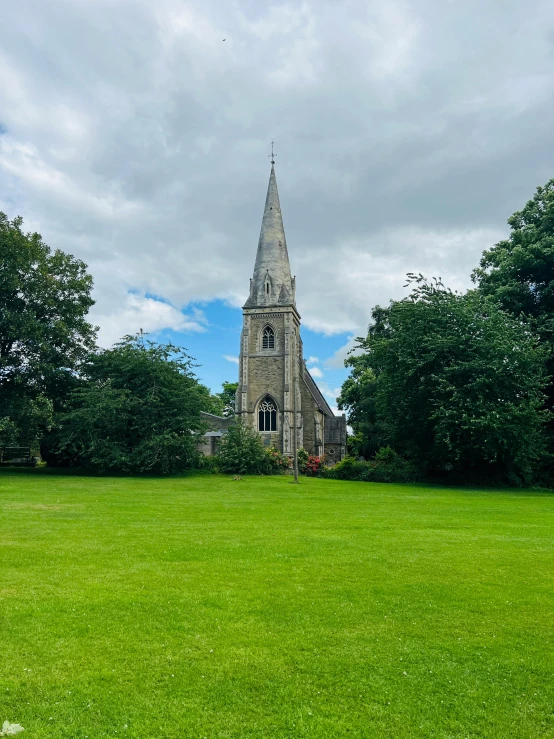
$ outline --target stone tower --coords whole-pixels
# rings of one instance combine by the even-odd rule
[[[236,398],[236,413],[244,421],[259,431],[266,445],[278,449],[288,456],[293,454],[294,426],[296,422],[298,448],[304,447],[311,454],[327,454],[329,461],[337,461],[345,455],[346,423],[344,415],[336,418],[304,364],[300,328],[300,316],[296,307],[296,285],[291,273],[273,160],[249,296],[243,308],[243,327],[241,337],[239,368],[239,385]]]
[[[294,411],[297,415],[298,447],[303,445],[301,414],[302,403],[299,382],[301,371],[301,352],[299,336],[300,319],[295,302],[295,281],[291,273],[273,162],[272,164],[253,276],[250,282],[250,294],[244,306],[239,369],[239,387],[237,393],[237,413],[263,435],[265,445],[274,447],[286,454],[293,454]]]

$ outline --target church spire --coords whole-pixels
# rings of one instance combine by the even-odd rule
[[[253,276],[249,297],[244,307],[249,307],[287,305],[295,305],[295,282],[291,275],[289,260],[276,180],[274,163],[272,154],[272,164]]]

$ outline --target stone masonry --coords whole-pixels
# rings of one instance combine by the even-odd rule
[[[344,415],[336,417],[305,366],[300,331],[300,316],[296,307],[296,282],[291,272],[273,161],[272,165],[253,274],[250,284],[249,296],[244,306],[239,361],[239,385],[236,396],[236,416],[258,430],[267,446],[292,456],[294,428],[296,423],[298,448],[304,448],[309,454],[324,455],[330,465],[346,455],[346,420]],[[220,439],[226,432],[230,420],[204,413],[204,419],[210,428],[200,448],[207,455],[215,452]],[[270,428],[261,428],[262,417],[270,419]],[[263,408],[275,409],[263,416]]]
[[[250,283],[250,294],[243,308],[243,328],[241,338],[239,369],[239,386],[236,399],[236,414],[260,432],[265,444],[273,447],[288,455],[292,455],[294,426],[296,419],[298,448],[304,448],[311,454],[325,454],[329,462],[341,460],[346,453],[346,421],[344,416],[335,417],[305,366],[300,335],[300,319],[295,300],[296,284],[291,272],[274,168],[272,164],[253,276]],[[259,429],[259,409],[262,402],[270,398],[277,410],[276,429],[268,431]],[[264,329],[273,331],[273,346],[264,346]]]

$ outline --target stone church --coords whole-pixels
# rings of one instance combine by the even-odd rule
[[[344,415],[335,416],[305,365],[300,330],[300,316],[296,307],[296,281],[291,272],[273,161],[272,165],[253,274],[248,298],[244,304],[239,363],[239,384],[236,396],[236,416],[259,431],[266,445],[278,449],[286,455],[293,455],[295,430],[298,448],[303,448],[310,454],[325,455],[328,465],[338,461],[346,455],[346,419]],[[204,452],[210,454],[215,450],[218,438],[225,433],[229,420],[205,413],[204,418],[212,429],[205,435]]]

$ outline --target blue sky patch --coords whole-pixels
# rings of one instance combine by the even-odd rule
[[[238,359],[242,321],[242,310],[228,306],[224,301],[217,300],[207,303],[191,304],[182,312],[187,315],[196,309],[202,310],[207,321],[206,330],[201,333],[194,332],[186,333],[167,330],[156,333],[152,336],[159,340],[170,340],[175,344],[186,348],[190,355],[195,358],[198,365],[196,372],[200,380],[215,392],[219,391],[223,381],[236,381],[238,377]],[[304,327],[301,331],[304,347],[304,355],[309,367],[313,369],[314,378],[326,396],[331,405],[335,404],[334,398],[349,373],[345,368],[326,366],[326,362],[347,343],[350,337],[346,334],[327,336],[311,331]]]

